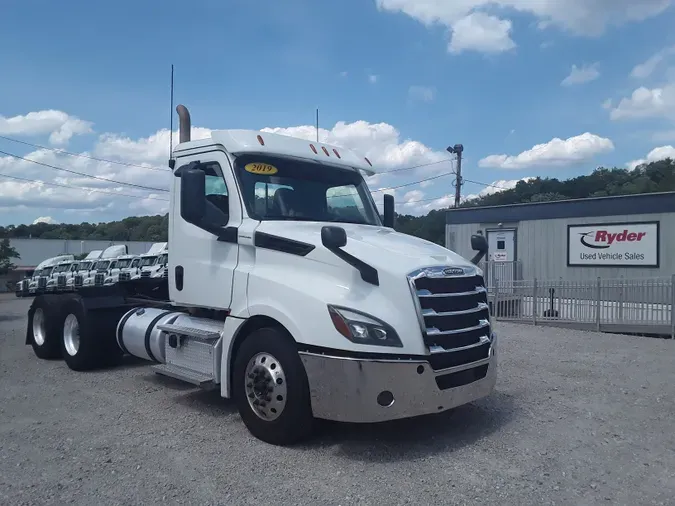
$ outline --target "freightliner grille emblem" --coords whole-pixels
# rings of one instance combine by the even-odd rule
[[[464,274],[464,270],[462,268],[458,267],[449,267],[443,270],[443,274],[447,276],[453,276],[462,275]]]

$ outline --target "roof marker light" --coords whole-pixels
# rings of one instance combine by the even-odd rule
[[[340,155],[336,149],[333,149],[334,154],[340,159],[341,157]]]
[[[262,137],[260,136],[262,135],[257,135],[257,139],[259,143],[263,146],[264,146],[264,141]]]
[[[315,154],[318,154],[318,152],[316,148],[313,144],[310,144],[310,146],[312,150]]]
[[[364,157],[365,161],[372,167],[372,163],[370,161],[367,157]]]
[[[327,155],[325,156],[330,156],[328,151],[325,146],[322,146],[322,148],[323,152]]]

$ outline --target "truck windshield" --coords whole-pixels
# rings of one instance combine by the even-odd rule
[[[49,267],[42,269],[42,270],[40,275],[43,276],[47,277],[50,276],[54,268],[55,267]]]
[[[67,271],[69,268],[71,264],[59,264],[61,265],[57,265],[54,270],[54,273],[58,273]]]
[[[120,260],[119,260],[116,267],[120,269],[125,268],[126,268],[130,265],[131,261],[131,259],[122,259]]]
[[[250,217],[260,220],[289,220],[354,223],[380,226],[381,221],[365,181],[358,171],[318,162],[313,162],[290,158],[259,155],[241,155],[235,159],[235,170],[242,187],[243,199]]]
[[[79,269],[81,271],[90,270],[91,268],[92,262],[84,262],[80,264]]]
[[[101,261],[97,262],[96,266],[96,270],[107,270],[110,263],[111,262],[107,260],[105,261]]]
[[[157,259],[157,256],[152,256],[148,257],[143,257],[140,262],[139,267],[146,267],[154,265]]]

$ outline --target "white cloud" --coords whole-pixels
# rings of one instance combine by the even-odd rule
[[[675,119],[675,84],[668,84],[662,87],[652,88],[640,87],[634,90],[630,97],[622,98],[616,107],[611,109],[610,116],[611,120],[650,118],[664,118]]]
[[[40,223],[52,224],[56,223],[54,219],[50,216],[43,216],[36,218],[33,222],[34,225]]]
[[[431,102],[435,99],[436,91],[435,87],[417,85],[410,86],[408,93],[411,99],[417,100],[425,102]]]
[[[553,25],[575,35],[594,36],[602,34],[608,27],[621,25],[630,22],[639,22],[662,13],[671,5],[672,0],[594,0],[453,0],[376,0],[377,7],[383,11],[403,13],[430,27],[441,25],[449,29],[452,44],[457,24],[471,14],[489,15],[482,11],[501,7],[500,14],[506,9],[530,14],[537,19],[539,28],[544,29]]]
[[[427,214],[429,211],[437,209],[446,209],[454,206],[455,196],[453,192],[434,198],[429,196],[419,189],[414,189],[405,192],[402,197],[396,197],[396,211],[400,214],[404,214],[418,216]],[[515,188],[518,182],[523,181],[528,181],[534,179],[533,177],[523,177],[525,178],[510,180],[500,180],[494,181],[477,193],[467,194],[461,196],[460,201],[463,202],[473,200],[485,196]]]
[[[601,76],[598,67],[599,63],[598,62],[580,67],[573,65],[570,73],[561,83],[562,86],[571,86],[586,83],[597,79]]]
[[[30,222],[37,216],[65,219],[64,213],[73,213],[75,221],[85,216],[90,220],[99,221],[102,213],[113,219],[131,215],[160,214],[168,211],[168,193],[158,191],[140,189],[56,170],[7,156],[0,156],[0,173],[8,176],[36,180],[36,182],[20,181],[0,176],[0,208],[11,208],[31,213],[23,221]],[[90,175],[167,190],[170,182],[170,172],[166,170],[169,154],[169,130],[162,129],[146,137],[134,138],[114,133],[103,133],[82,156],[69,156],[56,149],[39,149],[26,153],[15,152],[28,159]],[[368,157],[379,171],[422,165],[418,168],[386,174],[379,174],[367,180],[370,188],[376,190],[417,180],[451,170],[453,166],[448,153],[435,150],[418,141],[404,138],[398,130],[390,124],[357,121],[352,123],[338,122],[330,129],[321,129],[319,133],[322,141],[352,149]],[[316,135],[314,126],[304,125],[292,127],[266,128],[262,130],[313,140]],[[192,130],[192,139],[208,138],[211,129],[194,126]],[[94,160],[86,157],[92,156],[133,166]],[[378,204],[384,192],[379,191],[375,194]],[[174,131],[174,147],[178,141],[178,133]],[[401,190],[413,190],[421,186],[409,186]],[[66,186],[51,186],[48,182]],[[85,188],[80,190],[67,185]]]
[[[650,77],[656,70],[659,65],[669,56],[675,53],[675,46],[670,46],[659,51],[642,63],[639,64],[634,67],[631,72],[631,77],[638,79],[644,79]]]
[[[591,160],[596,155],[609,152],[614,150],[614,146],[611,140],[586,132],[586,133],[566,139],[555,138],[546,143],[536,145],[532,148],[514,156],[504,154],[487,156],[479,161],[479,167],[507,169],[519,169],[541,167],[556,167],[570,165]]]
[[[627,164],[627,167],[633,170],[638,166],[643,164],[667,159],[669,158],[675,160],[675,148],[671,145],[667,145],[665,146],[657,147],[650,151],[644,159],[633,160]]]
[[[512,23],[508,20],[503,20],[491,15],[480,12],[474,12],[455,22],[452,26],[453,32],[448,50],[452,53],[459,53],[470,50],[487,53],[499,53],[511,50],[517,46],[511,38]]]
[[[378,76],[373,74],[369,74],[371,75],[368,75],[368,80],[371,84],[375,84],[378,80]]]
[[[347,123],[340,121],[330,130],[319,128],[319,141],[351,149],[369,158],[376,168],[381,171],[441,161],[449,159],[449,155],[445,152],[435,151],[418,141],[407,139],[402,139],[399,131],[392,125],[385,123],[369,123],[365,121],[358,121],[351,123]],[[261,130],[311,140],[316,140],[316,127],[308,125],[292,127],[265,128]],[[398,176],[410,178],[416,174],[431,174],[450,170],[450,162],[420,167],[419,171],[404,171]]]
[[[64,145],[74,136],[92,133],[92,123],[67,114],[57,110],[43,110],[22,115],[10,117],[0,116],[0,134],[7,136],[26,136],[49,135],[49,142],[54,145]]]

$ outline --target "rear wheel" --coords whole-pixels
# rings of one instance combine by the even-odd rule
[[[280,328],[262,328],[249,335],[242,344],[235,359],[233,374],[233,394],[242,420],[252,435],[263,441],[277,445],[289,445],[310,437],[313,430],[314,420],[312,415],[308,382],[305,370],[291,337]]]
[[[113,365],[118,362],[122,354],[116,343],[114,335],[117,321],[117,311],[107,311],[103,310],[87,311],[81,300],[77,298],[72,298],[64,306],[61,344],[61,352],[65,361],[70,369],[78,371],[84,371],[106,366]]]
[[[59,344],[61,332],[61,300],[55,297],[37,296],[34,300],[29,316],[29,341],[36,356],[42,359],[56,359],[61,357]]]

